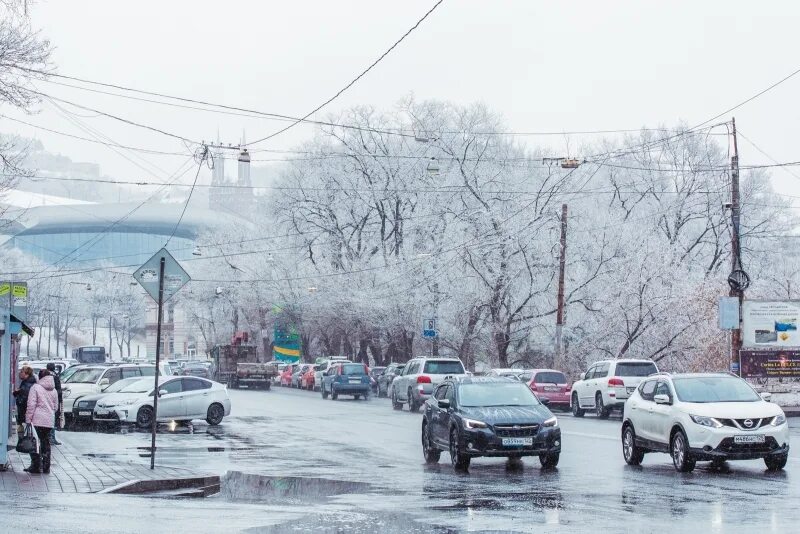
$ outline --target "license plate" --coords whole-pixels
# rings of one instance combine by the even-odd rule
[[[531,446],[533,442],[533,438],[502,438],[502,446]]]
[[[544,391],[553,392],[559,392],[560,390],[561,389],[557,386],[545,386],[544,389]]]
[[[107,411],[101,410],[97,410],[96,412],[95,410],[95,415],[100,416],[105,416],[109,414],[109,412]],[[88,414],[90,414],[90,412],[85,412]],[[81,411],[81,415],[83,414]]]
[[[79,416],[91,416],[92,414],[92,412],[90,411],[80,411],[78,412]]]
[[[765,443],[765,435],[735,435],[734,438],[734,444],[760,444]]]
[[[361,379],[351,379],[348,381],[352,384],[359,384],[361,383]]]

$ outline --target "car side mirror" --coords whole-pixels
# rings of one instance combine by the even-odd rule
[[[581,373],[579,376],[579,380],[585,380],[586,376],[586,373]]]
[[[771,400],[772,394],[769,392],[761,392],[760,395],[761,399],[767,402],[771,402]]]
[[[108,378],[102,378],[99,383],[98,385],[102,388],[108,387],[110,384],[110,382]]]
[[[654,400],[656,404],[668,405],[672,404],[671,400],[669,396],[670,395],[663,394],[659,394],[654,396]]]
[[[451,403],[449,399],[442,399],[438,400],[438,407],[442,409],[448,409],[451,407]]]
[[[168,394],[168,391],[165,389],[160,389],[159,392],[159,396],[163,396]]]

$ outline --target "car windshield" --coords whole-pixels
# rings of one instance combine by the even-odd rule
[[[80,369],[80,367],[69,367],[60,374],[59,377],[62,382],[66,382],[76,371]]]
[[[705,377],[675,378],[673,382],[678,399],[683,402],[702,403],[725,402],[754,402],[760,400],[760,396],[743,380],[732,376],[728,377]]]
[[[615,375],[622,377],[645,377],[658,372],[656,365],[652,362],[621,362],[617,364]]]
[[[141,378],[137,377],[122,379],[112,384],[105,389],[103,393],[113,393],[121,391],[122,389],[131,384],[138,381],[141,381]]]
[[[513,406],[533,406],[541,404],[526,385],[509,381],[507,382],[498,382],[462,384],[459,389],[460,406],[465,407],[490,407]]]
[[[104,368],[85,368],[77,371],[65,380],[61,380],[66,383],[95,383],[106,369]]]
[[[138,379],[129,384],[122,388],[119,392],[122,393],[147,393],[153,389],[153,379]]]
[[[341,374],[346,375],[365,375],[365,370],[364,365],[360,364],[348,364],[342,366],[342,370]]]
[[[430,360],[425,363],[423,372],[430,374],[464,374],[464,369],[462,363],[459,361],[448,360],[442,361]]]
[[[564,374],[559,372],[541,372],[536,374],[535,383],[563,384],[567,383],[567,380]]]

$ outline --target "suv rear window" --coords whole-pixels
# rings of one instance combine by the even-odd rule
[[[644,377],[658,372],[656,365],[652,362],[622,362],[617,364],[616,369],[615,376],[628,377]]]
[[[432,361],[426,361],[423,372],[431,374],[464,374],[464,369],[462,363],[459,361]]]
[[[342,369],[341,374],[346,375],[362,375],[366,374],[365,370],[365,366],[361,364],[346,364],[341,366]]]
[[[559,372],[541,372],[536,374],[535,383],[565,384],[567,380],[564,374]]]

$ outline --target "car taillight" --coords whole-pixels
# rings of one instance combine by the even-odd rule
[[[611,387],[623,387],[624,383],[622,379],[614,377],[615,378],[610,378],[608,381],[608,386]]]
[[[431,379],[429,376],[423,375],[419,375],[421,376],[418,376],[416,381],[418,385],[419,384],[427,383],[428,384],[432,383]]]
[[[568,385],[567,383],[565,391],[566,390],[568,392],[572,390],[572,387],[569,383]]]

